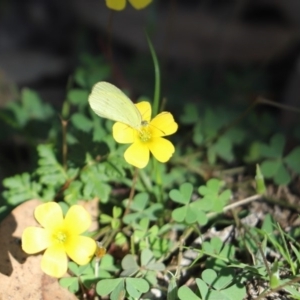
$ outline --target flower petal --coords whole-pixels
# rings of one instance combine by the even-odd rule
[[[124,156],[125,160],[130,164],[136,167],[140,168],[144,168],[148,163],[150,154],[149,151],[148,147],[143,143],[139,142],[135,142],[125,151]]]
[[[68,256],[75,262],[80,265],[84,265],[88,263],[93,257],[95,253],[97,246],[96,242],[91,238],[84,236],[70,236],[65,244],[65,249]]]
[[[148,144],[149,149],[155,158],[159,161],[164,163],[167,162],[175,151],[175,149],[172,143],[169,141],[163,138],[155,138],[150,142]]]
[[[162,112],[152,119],[150,123],[152,136],[155,137],[166,136],[172,134],[176,132],[178,128],[178,124],[175,122],[173,117],[171,113],[167,112]]]
[[[114,10],[118,10],[119,11],[124,9],[126,5],[126,0],[106,0],[106,3],[107,7]]]
[[[133,143],[137,134],[137,131],[134,129],[125,124],[118,122],[116,122],[113,126],[112,128],[113,132],[113,137],[116,141],[116,142],[125,144],[132,143]]]
[[[49,202],[40,205],[36,207],[34,214],[37,221],[45,228],[51,230],[58,227],[62,225],[63,219],[63,215],[61,207],[55,202]]]
[[[89,213],[82,206],[78,205],[74,205],[72,206],[71,206],[67,213],[65,217],[64,224],[63,228],[68,231],[69,234],[76,235],[80,234],[84,232],[90,227],[91,223],[91,217]]]
[[[144,8],[152,2],[152,0],[129,0],[129,1],[134,8],[138,10],[138,9],[142,9]]]
[[[43,272],[51,276],[59,278],[63,276],[67,271],[68,266],[67,268],[68,261],[67,256],[65,252],[64,247],[62,244],[57,244],[48,248],[45,252],[42,258],[41,264],[41,268]]]
[[[37,253],[45,249],[49,246],[50,242],[50,237],[48,233],[44,228],[34,227],[28,227],[23,231],[22,238],[22,247],[23,251],[29,254],[32,254]]]
[[[149,122],[150,122],[151,118],[151,113],[152,111],[150,103],[146,101],[143,101],[136,104],[135,104],[136,106],[140,112],[142,117],[142,120]]]

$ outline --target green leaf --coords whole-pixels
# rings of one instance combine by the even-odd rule
[[[212,146],[209,150],[215,152],[217,156],[223,159],[228,162],[230,162],[232,161],[234,157],[233,152],[233,146],[232,141],[228,138],[224,136],[223,136],[219,138],[216,143],[212,145]]]
[[[273,217],[269,214],[266,214],[264,218],[262,226],[261,225],[261,230],[262,230],[269,236],[271,236],[271,234],[274,238],[274,234],[273,234],[275,229],[275,225]]]
[[[207,284],[212,285],[213,285],[217,277],[217,273],[213,270],[211,269],[207,269],[203,271],[201,276],[202,278]]]
[[[68,289],[71,293],[76,293],[79,289],[79,287],[78,278],[74,278],[73,277],[69,278],[62,278],[59,280],[59,284],[63,287]]]
[[[5,189],[2,194],[9,204],[15,206],[27,200],[36,198],[39,199],[41,198],[39,194],[42,188],[41,185],[35,182],[31,181],[30,175],[26,173],[7,178],[3,180],[3,185]]]
[[[127,237],[121,232],[118,232],[115,237],[115,242],[116,244],[121,246],[125,245],[127,241]]]
[[[178,296],[180,300],[201,300],[201,298],[200,298],[193,292],[192,292],[190,288],[186,286],[183,286],[179,288],[178,292]]]
[[[143,211],[147,206],[149,202],[149,195],[146,193],[140,193],[136,195],[135,196],[130,207],[132,210],[139,211]]]
[[[288,185],[290,183],[291,179],[290,175],[283,164],[283,162],[279,167],[277,174],[274,176],[274,180],[276,184],[281,185]]]
[[[42,103],[42,102],[38,94],[34,91],[27,88],[24,88],[21,93],[21,103],[15,102],[11,102],[7,105],[7,109],[11,111],[14,115],[19,127],[23,128],[30,120],[37,120],[44,121],[48,119],[53,116],[54,111],[49,104]]]
[[[265,185],[264,178],[260,169],[259,165],[257,163],[256,168],[256,174],[255,178],[256,186],[256,191],[257,193],[262,195],[266,193],[266,189]]]
[[[130,206],[131,210],[136,212],[128,214],[123,217],[123,222],[127,224],[130,224],[136,222],[141,219],[146,218],[153,221],[157,220],[157,219],[161,214],[163,210],[163,205],[160,203],[155,203],[150,205],[149,200],[149,195],[146,193],[138,193],[134,198]],[[124,207],[126,207],[127,206],[127,202],[129,200],[124,201]]]
[[[149,249],[143,249],[141,253],[141,266],[145,266],[149,264],[151,260],[153,260],[154,257],[152,251]]]
[[[124,278],[112,292],[110,298],[112,300],[117,300],[124,299],[125,297],[126,292],[125,290],[124,283],[125,285]]]
[[[265,160],[261,165],[261,170],[263,174],[266,178],[271,178],[276,175],[279,169],[282,164],[282,161],[280,160]]]
[[[135,296],[138,297],[143,293],[144,293],[148,292],[150,287],[148,283],[145,279],[141,278],[126,278],[126,289],[131,296],[136,297],[129,292],[128,287],[131,286],[131,292],[135,291],[134,290],[138,291],[139,296]]]
[[[121,215],[123,211],[122,208],[118,207],[119,206],[114,206],[113,209],[113,217],[115,218],[119,218]]]
[[[78,276],[80,275],[79,270],[79,269],[78,265],[73,262],[69,262],[68,264],[68,268],[77,276]]]
[[[40,157],[38,161],[39,166],[36,171],[40,176],[40,182],[46,185],[50,185],[56,187],[61,186],[68,178],[67,174],[62,166],[57,160],[52,146],[48,145],[40,144],[37,148],[38,153]]]
[[[170,191],[169,195],[172,200],[178,203],[185,204],[189,202],[193,191],[193,185],[189,183],[183,183],[180,187],[179,191],[175,189]]]
[[[227,203],[229,200],[231,196],[231,190],[227,190],[223,191],[220,195],[220,190],[223,184],[220,180],[213,178],[207,182],[206,186],[200,186],[198,190],[200,194],[204,196],[205,197],[201,200],[206,202],[207,203],[211,203],[209,206],[211,205],[211,210],[215,212],[222,212],[224,207]]]
[[[126,281],[126,290],[130,297],[132,297],[132,299],[140,299],[141,293],[141,292],[136,289],[136,287],[131,283],[133,282],[127,281],[131,278],[127,278]],[[132,279],[134,279],[133,277]]]
[[[299,146],[295,148],[284,158],[284,161],[292,170],[298,174],[300,174],[300,146]]]
[[[100,264],[99,269],[103,269],[110,272],[114,272],[118,270],[118,268],[114,265],[114,261],[113,257],[109,254],[105,254],[107,255],[103,256],[100,262]]]
[[[143,249],[141,255],[141,266],[148,270],[159,271],[163,271],[165,270],[165,266],[163,263],[157,262],[155,260],[153,252],[149,249],[145,248],[147,249]],[[152,241],[150,241],[150,244],[153,245]]]
[[[290,242],[290,245],[297,258],[298,264],[300,263],[300,253],[298,249],[292,244]]]
[[[177,300],[178,298],[177,293],[178,295],[178,289],[176,280],[175,276],[172,276],[172,277],[169,283],[167,293],[167,300]]]
[[[202,280],[198,278],[195,279],[195,280],[200,293],[203,299],[207,299],[209,297],[207,297],[209,293],[210,292],[208,291],[212,289],[209,289],[206,283]]]
[[[123,259],[121,263],[122,267],[124,270],[121,274],[122,277],[131,276],[139,271],[139,267],[136,261],[134,256],[130,254],[127,254]]]
[[[106,279],[100,280],[97,284],[96,289],[97,293],[101,296],[104,296],[109,295],[112,291],[116,289],[118,285],[123,284],[124,286],[124,279],[122,278],[118,278],[114,279]]]
[[[177,208],[172,211],[172,217],[175,221],[180,223],[184,221],[187,214],[188,209],[189,208],[185,206],[183,207]]]
[[[76,113],[72,115],[71,120],[71,121],[75,128],[76,128],[85,132],[89,132],[93,127],[93,122],[88,118],[84,115],[80,113]]]
[[[248,153],[244,158],[244,159],[246,163],[250,163],[257,162],[261,157],[261,143],[256,141],[252,143],[248,149]]]
[[[74,204],[77,203],[78,199],[79,199],[83,198],[82,194],[82,190],[83,184],[82,182],[78,180],[73,180],[69,185],[64,191],[64,198],[66,202],[70,204]]]
[[[84,185],[83,184],[83,188],[82,195],[83,193],[83,198],[87,199],[91,199],[93,197],[97,197],[100,199],[101,203],[105,203],[109,200],[109,196],[111,191],[111,186],[104,181],[108,181],[108,178],[103,170],[100,163],[97,165],[92,165],[88,167],[87,167],[81,172],[80,177]]]
[[[87,90],[77,89],[72,89],[68,91],[67,98],[70,102],[71,103],[75,105],[79,106],[83,104],[85,107],[88,103],[88,101],[87,101],[89,93]]]
[[[270,141],[270,145],[262,144],[261,147],[261,151],[262,155],[268,158],[277,158],[282,157],[285,144],[285,137],[281,134],[277,134],[273,135]]]

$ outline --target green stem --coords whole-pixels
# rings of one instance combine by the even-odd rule
[[[153,102],[152,113],[153,117],[157,115],[159,110],[160,92],[160,71],[159,64],[153,45],[147,33],[146,32],[146,36],[149,47],[153,61],[154,65],[155,79],[155,84]]]

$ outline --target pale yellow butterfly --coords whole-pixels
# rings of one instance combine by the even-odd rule
[[[95,113],[101,117],[126,124],[127,125],[136,129],[138,129],[145,124],[139,111],[130,99],[119,89],[115,86],[107,82],[102,81],[95,84],[93,87],[88,99],[90,105],[92,109]]]

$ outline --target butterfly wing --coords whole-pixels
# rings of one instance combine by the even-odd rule
[[[101,117],[126,124],[134,128],[139,128],[142,123],[142,117],[139,111],[130,99],[119,89],[113,85],[107,82],[102,81],[95,84],[90,95],[89,96],[88,100],[91,107],[94,112]]]

